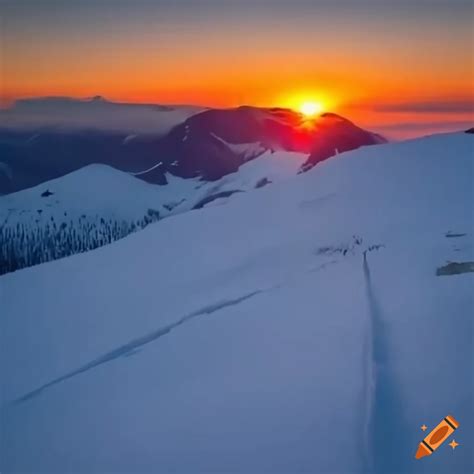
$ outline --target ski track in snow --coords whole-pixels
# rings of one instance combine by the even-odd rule
[[[76,369],[54,379],[29,392],[6,403],[5,405],[15,405],[29,400],[39,395],[45,390],[55,385],[65,381],[75,376],[112,361],[120,357],[125,357],[132,356],[138,353],[143,346],[155,341],[180,326],[199,316],[211,314],[227,307],[234,306],[257,295],[279,288],[297,279],[299,275],[290,277],[286,280],[261,289],[252,291],[234,299],[226,300],[207,305],[179,319],[173,323],[169,324],[143,336],[132,340],[100,356],[88,363]],[[306,272],[322,271],[328,265],[338,263],[334,260],[310,269]]]
[[[120,357],[125,357],[132,356],[139,352],[142,347],[168,334],[173,330],[195,318],[202,315],[211,314],[227,307],[234,306],[257,295],[279,288],[286,284],[298,279],[299,275],[294,275],[286,280],[261,289],[252,291],[234,299],[226,300],[211,304],[182,317],[173,323],[169,324],[143,336],[132,340],[100,356],[88,363],[76,369],[54,379],[29,392],[6,403],[6,405],[15,405],[29,400],[39,395],[45,390],[55,385],[65,381],[75,376],[112,361]],[[310,268],[307,272],[309,273],[323,270],[326,266],[337,263],[336,259],[316,267]]]
[[[383,318],[383,311],[374,290],[366,250],[363,254],[363,272],[366,291],[368,314],[366,344],[365,388],[366,386],[364,409],[365,424],[364,428],[365,436],[363,451],[365,468],[363,472],[378,473],[392,472],[396,473],[407,472],[407,467],[399,453],[410,451],[410,447],[404,445],[404,438],[405,426],[398,385],[391,360],[395,354],[390,351],[387,328]],[[392,449],[395,442],[401,449],[396,450]]]
[[[364,340],[362,368],[362,376],[364,389],[361,402],[362,408],[361,412],[362,438],[361,436],[360,450],[362,457],[362,464],[369,473],[373,470],[372,453],[373,440],[371,430],[371,423],[373,412],[374,393],[376,380],[375,375],[373,355],[373,315],[370,304],[371,298],[371,291],[370,272],[368,266],[366,251],[363,254],[363,273],[366,291],[366,296],[368,304],[367,310],[366,331]]]
[[[85,372],[123,356],[129,356],[134,354],[143,346],[155,341],[185,323],[199,316],[204,315],[211,314],[224,308],[236,305],[256,295],[275,288],[271,287],[269,288],[252,291],[234,299],[226,300],[208,305],[181,318],[175,322],[158,329],[141,337],[132,340],[78,368],[52,380],[29,392],[13,400],[10,404],[16,404],[24,402],[39,395],[45,390],[55,385],[65,381],[75,376]]]

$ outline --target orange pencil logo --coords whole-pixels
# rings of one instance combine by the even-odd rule
[[[416,460],[430,455],[459,427],[459,423],[450,415],[448,415],[427,435],[419,445],[418,449],[415,456]]]

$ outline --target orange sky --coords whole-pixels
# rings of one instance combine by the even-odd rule
[[[420,8],[401,6],[398,10],[381,0],[375,9],[373,2],[361,2],[358,9],[325,4],[324,8],[313,9],[309,3],[290,2],[273,9],[268,1],[255,2],[258,8],[243,0],[224,8],[211,1],[202,0],[200,10],[192,10],[196,2],[173,8],[140,0],[119,3],[121,8],[113,8],[106,2],[84,2],[82,8],[68,0],[30,3],[24,0],[21,8],[14,2],[8,2],[4,12],[1,97],[4,103],[22,97],[53,95],[84,97],[100,94],[112,100],[167,103],[187,103],[214,106],[231,106],[243,104],[296,107],[303,99],[320,100],[331,110],[365,122],[393,120],[393,113],[373,112],[373,107],[401,103],[408,104],[404,112],[396,112],[401,120],[410,119],[409,104],[430,104],[424,112],[419,106],[415,117],[433,121],[440,114],[449,120],[473,116],[462,104],[472,104],[474,98],[471,13],[472,5],[461,0],[451,8]]]

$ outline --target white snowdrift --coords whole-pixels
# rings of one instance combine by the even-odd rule
[[[473,273],[438,277],[435,270],[449,261],[474,261],[472,245],[472,137],[457,133],[396,144],[369,147],[341,154],[290,180],[249,193],[240,193],[225,206],[215,206],[165,219],[132,236],[98,250],[0,277],[2,308],[0,337],[2,386],[2,471],[159,472],[472,472],[472,355]],[[450,412],[461,424],[454,438],[461,444],[455,451],[443,444],[431,457],[415,461],[414,453],[424,434],[419,428],[424,423],[431,428]]]

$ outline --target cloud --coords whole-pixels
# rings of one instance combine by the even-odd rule
[[[373,127],[384,130],[411,130],[415,131],[428,129],[449,130],[463,130],[472,126],[474,122],[467,120],[465,121],[451,121],[409,122],[395,123],[384,125],[376,125]]]
[[[414,113],[418,114],[439,113],[458,113],[465,114],[474,113],[474,99],[467,99],[465,100],[454,100],[409,102],[394,103],[375,105],[373,108],[374,111],[386,113]]]
[[[464,131],[472,127],[474,123],[470,120],[460,121],[430,121],[410,122],[390,123],[392,124],[378,125],[374,124],[370,129],[381,134],[391,140],[401,140],[440,133],[459,132]]]
[[[9,108],[0,110],[0,122],[2,127],[13,128],[28,128],[33,129],[45,127],[50,127],[62,129],[94,129],[135,133],[142,133],[165,134],[174,126],[184,121],[190,116],[203,110],[203,108],[188,106],[165,106],[154,104],[141,104],[110,102],[99,96],[83,99],[76,99],[68,97],[43,97],[18,100]]]

